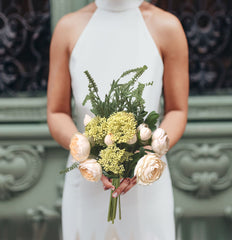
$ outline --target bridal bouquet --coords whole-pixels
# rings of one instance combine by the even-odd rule
[[[91,112],[96,116],[92,117],[86,115],[84,119],[85,131],[83,134],[78,132],[73,135],[70,144],[70,151],[74,161],[73,165],[61,172],[67,172],[78,167],[82,175],[85,179],[95,182],[101,179],[102,173],[111,180],[116,189],[120,184],[120,179],[125,178],[131,178],[136,176],[138,184],[148,185],[159,179],[164,169],[166,164],[161,160],[161,156],[167,153],[168,149],[168,137],[164,130],[160,128],[156,129],[156,123],[159,116],[155,111],[149,113],[145,111],[145,102],[142,96],[143,91],[145,87],[154,84],[150,82],[146,84],[137,81],[147,68],[147,65],[139,68],[128,70],[121,75],[118,80],[113,80],[109,93],[105,95],[104,101],[99,97],[97,85],[87,70],[84,72],[89,81],[89,92],[83,102],[84,106],[88,100],[92,106]],[[119,209],[119,219],[121,219],[121,209],[120,196],[113,198],[111,189],[110,201],[108,215],[108,221],[114,222],[116,216],[117,204]],[[130,81],[124,83],[119,81],[126,76],[134,73]],[[153,150],[147,150],[148,145]]]

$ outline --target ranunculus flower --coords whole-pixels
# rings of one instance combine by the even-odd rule
[[[165,155],[168,151],[169,147],[169,139],[167,133],[161,128],[159,128],[155,130],[152,136],[152,147],[153,151],[161,156]]]
[[[161,160],[157,154],[150,154],[143,156],[138,162],[135,168],[134,173],[134,174],[137,178],[137,183],[143,185],[149,185],[154,182],[158,180],[162,174],[164,169],[166,165],[166,163]]]
[[[87,137],[80,133],[75,133],[72,138],[69,146],[71,154],[75,160],[79,162],[83,161],[87,159],[90,153],[90,148],[91,150],[90,144]]]
[[[100,180],[102,175],[102,169],[100,164],[94,159],[88,159],[80,163],[79,168],[80,171],[83,177],[89,181],[94,182],[96,182]]]
[[[112,136],[113,135],[110,134],[106,135],[104,139],[104,143],[108,146],[114,144],[114,141],[112,140]]]
[[[140,130],[141,132],[141,129],[145,127],[148,128],[148,125],[144,123],[140,124],[137,128],[138,133]]]
[[[85,126],[92,120],[92,116],[91,118],[88,114],[85,114],[84,121],[84,126]]]
[[[150,128],[146,127],[142,127],[140,130],[139,135],[140,133],[140,138],[142,141],[146,141],[150,139],[152,135],[152,132]]]
[[[137,141],[137,135],[136,134],[126,143],[130,145],[131,145],[136,143]]]

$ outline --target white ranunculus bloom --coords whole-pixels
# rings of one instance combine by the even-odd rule
[[[164,129],[160,128],[158,128],[153,132],[152,136],[152,140],[156,139],[161,138],[166,135],[167,135]]]
[[[140,124],[137,128],[138,133],[140,130],[141,132],[141,129],[145,127],[148,128],[148,125],[144,123]]]
[[[79,164],[79,169],[83,177],[89,181],[94,182],[96,182],[100,180],[102,175],[102,168],[100,164],[94,159],[88,159]]]
[[[150,139],[152,135],[152,132],[150,128],[146,127],[142,127],[139,133],[140,134],[140,138],[142,141],[146,141]]]
[[[87,137],[80,133],[75,133],[72,138],[69,146],[70,148],[70,152],[74,159],[74,160],[79,162],[83,161],[87,159],[90,153],[91,148],[90,145],[89,141]]]
[[[106,135],[104,139],[104,143],[108,146],[113,144],[115,142],[112,140],[112,136],[109,134],[107,135]]]
[[[147,155],[146,155],[139,160],[135,168],[134,173],[134,174],[137,178],[137,183],[141,185],[149,185],[154,182],[158,180],[162,174],[164,169],[166,165],[166,163],[161,160],[158,154],[149,154]]]
[[[152,136],[152,147],[153,151],[161,156],[165,155],[168,151],[169,147],[169,139],[167,133],[161,128],[159,128],[155,130]]]
[[[137,142],[137,138],[136,134],[126,143],[130,145],[137,143],[135,142]]]
[[[87,114],[85,114],[84,121],[84,126],[88,126],[87,125],[92,119],[92,117]]]

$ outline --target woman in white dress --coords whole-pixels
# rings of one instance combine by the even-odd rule
[[[168,134],[170,141],[170,148],[175,145],[184,132],[187,118],[188,81],[188,52],[187,43],[184,32],[180,23],[176,17],[142,0],[97,0],[78,11],[65,16],[58,22],[53,35],[50,51],[50,68],[47,97],[48,97],[47,114],[48,125],[52,136],[60,145],[69,150],[69,144],[73,133],[78,131],[83,132],[83,118],[86,113],[90,114],[90,105],[82,106],[82,102],[88,91],[88,81],[84,74],[85,69],[89,71],[97,83],[101,97],[107,93],[112,80],[118,78],[123,71],[130,69],[147,65],[147,69],[140,79],[143,83],[153,81],[153,86],[145,87],[144,96],[146,104],[146,110],[149,112],[153,110],[159,112],[160,97],[163,90],[165,104],[164,117],[160,125]],[[118,189],[114,191],[117,196],[121,194],[122,214],[122,220],[116,220],[114,225],[107,222],[109,191],[104,191],[113,187],[109,179],[103,176],[100,183],[91,183],[82,178],[78,168],[66,174],[63,197],[62,212],[63,240],[105,240],[128,240],[132,239],[141,240],[175,240],[174,206],[172,188],[168,166],[159,180],[150,186],[137,186],[135,179],[124,179]],[[76,120],[72,118],[71,109],[71,99],[72,93],[75,101]],[[67,165],[71,165],[71,155],[69,154]],[[167,162],[165,155],[162,160]]]

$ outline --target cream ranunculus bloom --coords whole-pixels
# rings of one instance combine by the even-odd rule
[[[140,138],[142,141],[146,141],[150,139],[152,135],[152,132],[150,128],[146,127],[142,127],[140,130],[139,135],[140,133]]]
[[[148,125],[144,123],[140,124],[137,128],[138,133],[140,130],[141,132],[141,129],[145,127],[148,128]]]
[[[72,138],[69,146],[70,150],[70,152],[75,161],[81,162],[87,159],[90,153],[91,148],[90,145],[89,141],[87,137],[80,133],[75,133]]]
[[[155,130],[152,136],[152,147],[153,151],[161,156],[165,155],[168,151],[169,147],[169,139],[167,133],[161,128],[159,128]]]
[[[88,126],[87,125],[92,119],[92,117],[87,114],[85,114],[84,121],[84,126]]]
[[[112,136],[113,135],[110,134],[106,135],[104,139],[104,143],[108,146],[113,144],[115,142],[112,140]]]
[[[80,171],[83,177],[89,181],[94,182],[96,182],[100,180],[102,175],[102,168],[100,164],[94,159],[88,159],[80,163],[79,168]]]
[[[137,135],[135,134],[127,143],[127,144],[132,145],[136,143],[137,141]]]
[[[149,185],[154,182],[158,180],[162,174],[164,169],[166,165],[166,163],[161,160],[157,154],[151,154],[153,153],[146,155],[139,160],[135,168],[134,173],[134,174],[137,178],[137,183],[143,185]]]

